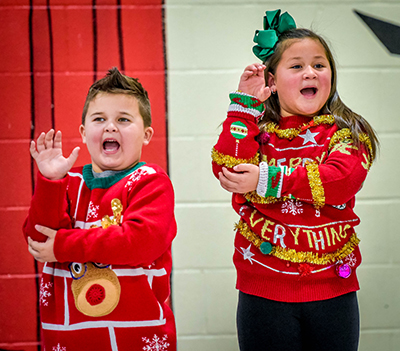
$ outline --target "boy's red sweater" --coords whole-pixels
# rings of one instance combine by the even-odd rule
[[[312,118],[300,116],[283,117],[278,125],[270,123],[260,132],[256,122],[264,113],[263,104],[255,98],[242,93],[231,93],[231,104],[219,139],[212,152],[213,170],[216,178],[223,167],[230,169],[241,163],[250,163],[260,165],[260,182],[256,192],[232,195],[233,209],[240,215],[235,242],[234,264],[237,270],[237,288],[243,292],[274,300],[288,302],[305,302],[331,298],[360,289],[355,271],[362,261],[358,245],[359,241],[354,229],[360,222],[353,210],[355,203],[355,196],[362,186],[371,163],[371,155],[368,136],[361,135],[361,145],[355,146],[349,129],[338,129],[332,116],[319,116]]]
[[[55,238],[54,251],[58,262],[45,264],[40,283],[40,306],[44,348],[48,350],[137,350],[148,349],[172,351],[176,350],[176,336],[174,316],[166,301],[170,294],[169,281],[172,266],[171,244],[176,234],[176,225],[174,215],[174,197],[172,185],[166,173],[156,165],[146,165],[142,163],[127,171],[104,178],[93,178],[91,166],[72,169],[64,179],[50,182],[39,174],[28,217],[24,225],[24,234],[42,242],[46,238],[34,229],[35,223],[58,230]]]

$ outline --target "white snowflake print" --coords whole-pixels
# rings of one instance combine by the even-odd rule
[[[282,207],[281,212],[284,213],[291,213],[292,215],[296,215],[302,213],[303,213],[303,209],[301,208],[303,205],[300,201],[294,200],[288,200],[282,204]]]
[[[149,338],[143,337],[142,340],[147,344],[143,348],[144,351],[163,351],[167,350],[170,345],[167,341],[166,341],[168,337],[169,336],[165,335],[161,338],[156,335],[154,335],[152,340],[148,339]]]
[[[87,217],[87,221],[88,220],[92,218],[96,219],[98,214],[97,211],[99,210],[99,206],[98,205],[94,206],[92,201],[90,201],[88,209]]]
[[[345,259],[345,262],[351,267],[353,268],[356,264],[357,263],[357,259],[354,253],[349,254]]]
[[[60,347],[60,346],[59,342],[58,345],[53,347],[52,350],[53,351],[66,351],[66,347]]]
[[[156,173],[156,171],[152,168],[145,166],[143,166],[132,173],[129,177],[129,179],[125,185],[125,187],[128,187],[130,191],[131,190],[133,183],[139,181],[144,175]]]
[[[41,279],[40,288],[40,295],[39,299],[41,304],[45,306],[48,306],[48,303],[47,298],[51,296],[51,293],[48,291],[46,290],[48,289],[54,285],[50,282],[49,282],[45,284],[43,282],[43,278]]]

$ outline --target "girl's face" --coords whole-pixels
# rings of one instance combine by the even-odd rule
[[[312,117],[317,115],[326,102],[329,96],[331,88],[331,68],[325,52],[324,48],[320,42],[316,40],[306,38],[293,42],[283,53],[281,59],[278,64],[275,74],[269,73],[268,85],[278,93],[279,102],[281,110],[280,113],[282,117],[297,115],[307,116]]]

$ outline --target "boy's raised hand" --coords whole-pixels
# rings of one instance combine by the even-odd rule
[[[240,78],[238,89],[242,92],[256,97],[261,101],[267,100],[271,94],[270,88],[266,85],[264,75],[264,71],[266,66],[262,64],[255,63],[250,65],[246,67]]]
[[[64,158],[62,151],[62,135],[60,130],[55,135],[55,131],[52,129],[46,133],[42,132],[38,138],[36,143],[31,140],[30,147],[30,152],[36,163],[41,174],[46,178],[52,180],[62,179],[72,167],[78,157],[80,148],[76,146],[68,158]]]

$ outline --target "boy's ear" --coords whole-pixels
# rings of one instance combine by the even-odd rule
[[[154,133],[154,131],[152,127],[146,127],[145,130],[144,136],[144,140],[143,145],[147,145],[149,144],[152,137]]]
[[[85,145],[86,143],[86,136],[85,129],[84,125],[80,125],[79,130],[80,133],[82,138],[82,141]]]
[[[267,83],[271,90],[277,91],[276,90],[275,79],[274,75],[270,72],[268,72],[268,81]]]

